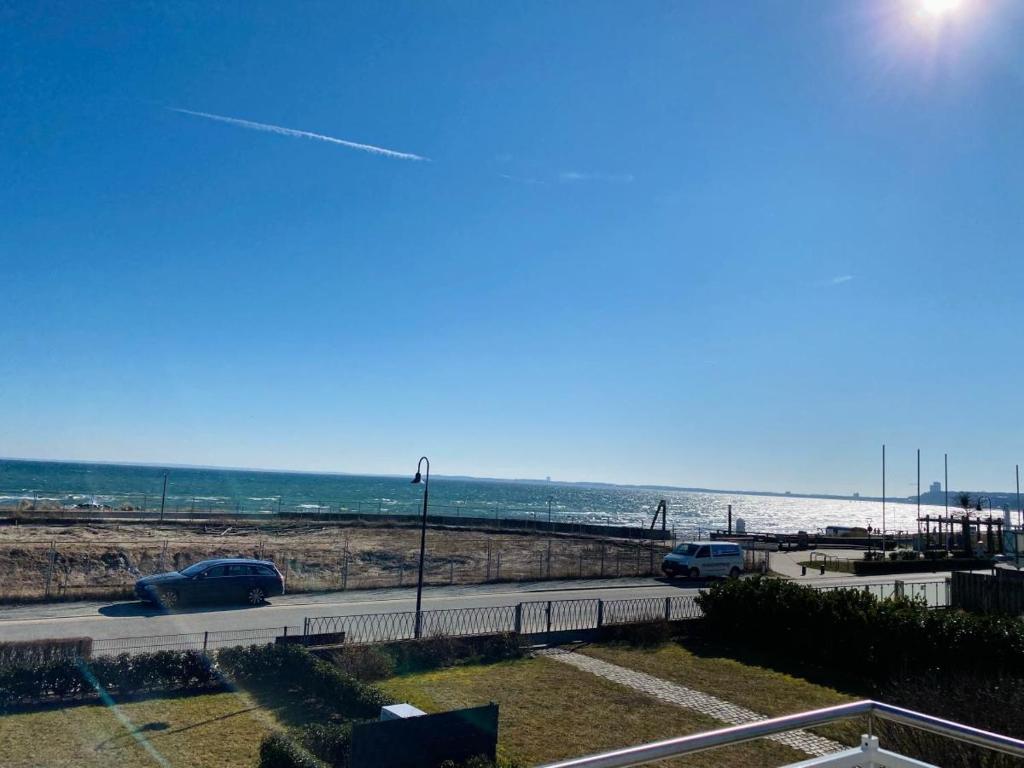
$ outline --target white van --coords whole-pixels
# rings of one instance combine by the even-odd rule
[[[727,542],[696,542],[680,543],[662,560],[662,571],[670,578],[677,576],[687,576],[692,578],[711,577],[738,577],[744,568],[744,553],[738,544]]]

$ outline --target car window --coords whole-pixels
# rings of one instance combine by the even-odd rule
[[[273,568],[269,566],[263,565],[253,566],[256,573],[263,576],[275,576],[277,575]]]
[[[208,569],[204,573],[205,577],[208,578],[222,577],[227,575],[228,571],[228,567],[223,565],[218,566],[214,566]]]
[[[244,576],[251,575],[253,571],[251,566],[244,564],[233,564],[228,567],[228,576]]]
[[[697,544],[680,544],[672,551],[676,554],[690,556],[694,556],[699,548]]]
[[[180,571],[183,575],[190,576],[195,576],[205,571],[209,565],[209,561],[201,561],[191,565]]]
[[[696,557],[701,558],[705,558],[710,556],[710,550],[708,546],[701,546],[697,552]]]

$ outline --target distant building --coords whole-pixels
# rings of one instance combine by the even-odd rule
[[[942,484],[937,481],[931,483],[929,490],[929,494],[942,494]]]
[[[852,495],[853,498],[860,498],[860,493],[858,492],[854,492]]]

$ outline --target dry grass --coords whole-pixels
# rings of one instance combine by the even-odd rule
[[[771,669],[746,664],[727,657],[696,654],[674,642],[655,648],[638,648],[622,645],[593,645],[582,648],[581,652],[599,659],[661,678],[704,692],[767,716],[778,716],[845,703],[860,698]],[[861,723],[851,722],[813,729],[817,733],[850,745],[859,744],[859,736],[863,729]]]
[[[496,701],[499,705],[499,752],[530,765],[718,728],[724,724],[702,714],[665,704],[638,692],[549,659],[539,658],[486,666],[463,667],[393,678],[382,685],[390,694],[430,712]],[[665,761],[657,765],[693,768],[737,768],[755,765],[784,765],[807,757],[778,743],[761,740],[691,756],[683,760]]]
[[[257,524],[107,524],[63,525],[34,524],[0,527],[0,568],[6,576],[0,584],[0,601],[39,600],[45,596],[52,541],[54,549],[49,595],[61,599],[114,599],[130,596],[132,583],[141,575],[181,568],[203,558],[233,556],[272,558],[284,572],[291,592],[391,587],[411,584],[415,578],[420,535],[416,527],[293,523]],[[428,530],[427,580],[435,584],[595,576],[636,575],[638,567],[636,544],[583,537],[551,536],[550,570],[548,557],[549,537],[528,534],[489,533],[462,529]],[[642,573],[660,564],[661,554],[643,551],[638,561]]]
[[[112,709],[99,703],[0,716],[0,763],[7,768],[128,768],[164,765],[173,768],[251,768],[256,765],[260,742],[277,724],[273,717],[255,705],[247,695],[238,693],[214,693],[126,702]]]

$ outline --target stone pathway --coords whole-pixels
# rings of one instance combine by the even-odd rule
[[[644,673],[606,662],[592,657],[558,648],[542,650],[539,654],[560,662],[565,663],[646,694],[662,701],[708,715],[729,725],[737,725],[769,719],[765,716],[702,692]],[[847,749],[847,745],[804,731],[799,730],[765,737],[815,757]]]

